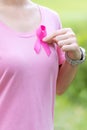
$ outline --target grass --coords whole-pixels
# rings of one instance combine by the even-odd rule
[[[37,2],[37,3],[48,7],[58,12],[61,18],[61,20],[65,21],[65,20],[69,21],[70,20],[74,20],[78,19],[81,20],[79,19],[83,20],[81,19],[85,20],[86,19],[87,21],[87,1],[85,0],[80,1],[78,0],[72,0],[74,1],[70,0],[65,1],[67,0],[54,0],[56,1],[52,0],[32,0],[36,2]]]
[[[68,100],[67,96],[63,95],[62,97],[56,97],[55,110],[55,116],[54,120],[55,126],[55,130],[87,130],[87,107],[83,106],[82,104],[78,103],[75,102],[74,104]]]
[[[40,4],[44,5],[53,9],[60,12],[66,12],[64,11],[70,12],[68,11],[73,12],[73,11],[76,12],[87,12],[87,1],[85,0],[80,1],[78,0],[72,0],[74,1],[70,0],[65,1],[67,0],[54,0],[56,1],[52,0],[32,0]]]

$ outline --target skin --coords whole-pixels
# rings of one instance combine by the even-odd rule
[[[32,2],[29,0],[0,0],[0,2],[7,5],[16,6],[23,6],[27,4],[30,4]]]
[[[71,28],[65,28],[58,30],[49,36],[46,37],[42,40],[49,43],[47,44],[51,44],[55,41],[58,45],[65,53],[67,52],[69,57],[72,59],[77,60],[81,59],[81,55],[80,48],[79,48],[75,34],[72,30]],[[67,89],[74,78],[76,74],[78,66],[76,65],[74,66],[70,65],[66,60],[61,66],[59,70],[59,73],[57,81],[56,91],[58,95],[60,95],[64,93]]]
[[[0,20],[5,21],[6,24],[13,28],[17,31],[24,32],[30,32],[37,28],[41,21],[41,16],[40,18],[39,10],[37,8],[36,4],[35,4],[29,0],[0,0]],[[73,59],[77,60],[81,58],[81,54],[79,46],[77,42],[76,36],[72,29],[70,28],[62,28],[64,29],[57,30],[49,36],[46,37],[42,40],[49,44],[53,44],[54,40],[63,51],[68,53],[68,56],[72,59]],[[59,72],[57,82],[56,91],[58,95],[60,95],[64,93],[67,89],[74,78],[76,74],[78,66],[77,65],[75,66],[70,65],[66,60],[61,66],[59,69]],[[33,19],[30,19],[31,18]]]
[[[37,7],[37,5],[28,0],[0,0],[0,21],[1,21],[16,31],[21,32],[31,32],[37,28],[41,21],[41,18],[39,10]]]

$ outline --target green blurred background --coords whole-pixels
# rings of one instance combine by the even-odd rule
[[[56,96],[55,111],[55,115],[54,120],[55,130],[87,130],[87,86],[87,70],[86,68],[87,64],[87,60],[85,63],[79,66],[77,74],[74,80],[68,90],[61,96]],[[76,33],[79,45],[80,45],[86,49],[87,50],[87,12],[87,0],[81,0],[83,1],[75,0],[37,0],[32,0],[35,1],[35,2],[48,7],[58,12],[60,16],[63,26],[64,27],[71,27],[74,31]]]

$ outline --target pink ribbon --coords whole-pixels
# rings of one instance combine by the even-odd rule
[[[41,48],[41,44],[42,45],[44,49],[48,56],[52,53],[51,52],[50,48],[47,43],[43,42],[42,39],[47,35],[46,28],[44,25],[42,25],[37,29],[36,33],[37,37],[37,40],[35,44],[34,49],[36,52],[36,53],[40,53]]]

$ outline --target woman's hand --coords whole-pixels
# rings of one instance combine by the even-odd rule
[[[53,44],[54,42],[58,44],[58,45],[63,51],[68,53],[68,55],[71,59],[78,60],[81,58],[81,53],[78,43],[77,45],[77,40],[75,34],[72,30],[71,28],[65,28],[58,30],[54,32],[54,33],[49,36],[45,36],[47,37],[43,38],[43,41],[48,43],[49,44]]]

